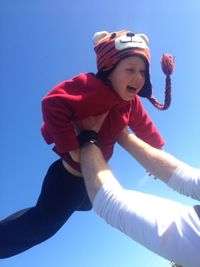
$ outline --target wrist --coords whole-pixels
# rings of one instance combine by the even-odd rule
[[[97,146],[101,149],[100,143],[98,141],[98,134],[94,131],[89,130],[85,130],[81,132],[77,137],[79,142],[80,148],[81,148],[88,144],[93,144]]]

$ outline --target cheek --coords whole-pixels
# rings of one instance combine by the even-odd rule
[[[141,84],[144,85],[146,81],[146,78],[144,76],[141,80]]]
[[[123,95],[124,87],[120,82],[121,81],[117,82],[116,82],[113,88],[114,91],[120,96],[122,96]]]
[[[121,82],[119,78],[117,77],[115,77],[115,78],[112,82],[113,89],[116,91],[118,91],[121,86]]]

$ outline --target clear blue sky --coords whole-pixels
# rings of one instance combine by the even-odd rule
[[[154,95],[163,101],[164,79],[159,62],[161,56],[165,51],[175,55],[176,65],[173,81],[172,107],[167,111],[157,111],[147,100],[142,101],[166,141],[165,150],[195,166],[200,166],[199,157],[200,139],[200,125],[199,121],[200,107],[199,69],[200,55],[199,45],[200,41],[200,4],[198,0],[185,1],[179,0],[170,0],[166,1],[154,0],[137,1],[131,0],[116,1],[102,0],[67,1],[63,0],[0,0],[0,7],[0,90],[1,94],[0,117],[0,127],[1,131],[0,145],[1,149],[0,158],[0,219],[20,209],[34,205],[39,194],[43,178],[49,166],[57,157],[45,143],[40,135],[40,127],[42,120],[40,103],[43,96],[54,86],[61,81],[81,72],[96,72],[95,59],[91,38],[96,31],[105,30],[112,31],[124,29],[129,29],[139,33],[146,33],[150,40],[150,44],[152,60],[151,69],[151,78],[154,88]],[[170,265],[167,261],[148,251],[111,227],[92,212],[76,212],[57,234],[49,240],[15,257],[0,261],[0,267],[69,267],[166,267]],[[160,182],[146,176],[145,170],[136,163],[127,153],[116,147],[110,166],[122,184],[126,187],[152,193],[190,204],[194,202],[173,192]]]

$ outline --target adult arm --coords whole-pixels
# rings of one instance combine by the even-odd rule
[[[152,174],[157,177],[161,180],[166,183],[172,188],[180,193],[184,195],[189,196],[195,199],[200,200],[200,170],[192,167],[180,161],[171,155],[163,151],[154,148],[141,140],[131,133],[130,133],[126,127],[122,132],[118,140],[119,144],[125,149],[146,169]]]
[[[85,178],[84,180],[85,182],[89,197],[92,202],[93,202],[96,195],[99,190],[104,184],[108,184],[113,188],[121,188],[120,184],[117,181],[114,177],[104,158],[103,157],[101,150],[95,145],[88,144],[81,149],[81,167],[82,173]]]
[[[200,259],[198,255],[199,242],[199,220],[193,208],[184,206],[178,203],[151,195],[135,191],[124,190],[116,180],[106,163],[99,148],[91,143],[82,148],[81,153],[81,163],[84,179],[89,196],[93,204],[95,212],[111,225],[127,235],[137,242],[161,256],[167,259],[189,267],[199,267]]]

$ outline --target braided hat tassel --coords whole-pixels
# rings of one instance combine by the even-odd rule
[[[164,110],[168,109],[171,103],[171,80],[170,76],[173,72],[174,68],[174,58],[172,55],[168,54],[164,54],[161,59],[161,62],[162,70],[166,76],[166,82],[165,93],[165,97],[164,104],[159,103],[159,102],[155,97],[151,96],[148,99],[156,108],[160,110]]]

